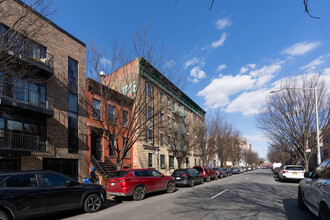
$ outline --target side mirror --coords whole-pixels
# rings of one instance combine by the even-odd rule
[[[76,182],[72,180],[68,180],[66,183],[67,186],[72,186],[76,185]]]

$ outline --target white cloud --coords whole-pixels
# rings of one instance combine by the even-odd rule
[[[201,62],[201,60],[195,57],[191,58],[193,59],[187,60],[184,64],[184,68],[186,69],[190,66],[197,64]]]
[[[166,68],[170,68],[177,63],[173,60],[170,60],[166,62],[164,66]]]
[[[262,67],[262,68],[255,70],[254,70],[249,73],[252,77],[256,77],[257,78],[256,85],[258,87],[262,86],[267,83],[272,79],[274,78],[275,74],[276,73],[277,73],[281,70],[282,66],[283,65],[279,64],[280,62],[265,66]]]
[[[322,64],[326,62],[322,60],[323,56],[320,56],[320,57],[314,60],[308,64],[304,66],[303,66],[299,69],[304,70],[305,70],[309,72],[315,70],[317,66],[321,65]]]
[[[100,61],[100,63],[104,66],[110,65],[111,64],[111,60],[110,60],[106,58],[101,58]]]
[[[234,113],[235,112],[241,112],[245,116],[254,114],[258,114],[261,110],[262,105],[265,103],[266,98],[269,93],[269,89],[259,89],[259,90],[248,92],[244,92],[241,94],[228,105],[225,109],[226,112]]]
[[[227,38],[227,34],[225,31],[220,38],[220,39],[211,43],[212,48],[215,48],[213,49],[220,47],[218,46],[222,46]]]
[[[228,18],[221,18],[223,19],[219,19],[218,22],[217,20],[215,24],[217,29],[221,30],[227,27],[231,26],[232,23],[230,19]]]
[[[206,78],[206,73],[202,70],[201,70],[199,66],[195,67],[190,71],[190,78],[189,76],[188,80],[194,83],[196,83],[200,81],[201,79]]]
[[[240,74],[244,74],[245,73],[250,69],[254,69],[256,66],[256,64],[249,64],[245,66],[240,69]]]
[[[216,72],[219,72],[227,67],[225,64],[222,64],[218,66],[216,70]]]
[[[296,56],[303,55],[320,46],[321,42],[320,41],[312,42],[304,41],[306,42],[301,42],[297,43],[286,49],[282,51],[282,53],[287,54],[292,56]]]
[[[248,75],[238,75],[234,76],[230,75],[226,75],[219,78],[212,80],[212,82],[202,90],[198,92],[198,96],[204,97],[206,105],[211,108],[216,108],[225,106],[229,104],[229,96],[236,94],[247,89],[251,88],[255,82],[255,79]]]
[[[244,135],[245,138],[246,136],[247,141],[251,143],[251,142],[264,143],[268,141],[267,137],[265,137],[265,135],[261,133],[257,134],[251,135]]]

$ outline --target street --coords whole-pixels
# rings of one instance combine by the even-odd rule
[[[316,217],[308,211],[302,211],[297,208],[297,191],[298,183],[294,182],[279,182],[270,169],[258,170],[221,179],[198,185],[193,188],[187,187],[177,187],[177,189],[173,194],[161,193],[151,194],[141,201],[135,201],[131,199],[125,199],[121,201],[116,201],[110,198],[101,211],[91,214],[84,213],[80,210],[67,212],[52,215],[46,218],[48,219],[139,219],[144,220],[151,219],[258,219],[300,219],[298,220],[316,219]]]

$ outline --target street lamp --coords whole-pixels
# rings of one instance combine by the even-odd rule
[[[283,88],[278,90],[272,91],[269,93],[274,93],[279,92],[283,90],[312,90],[314,91],[315,99],[315,104],[316,118],[316,122],[317,140],[317,161],[319,165],[321,162],[320,144],[319,141],[319,130],[318,113],[317,96],[317,92],[316,87],[312,88]]]

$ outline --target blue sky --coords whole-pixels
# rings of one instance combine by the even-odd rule
[[[208,112],[208,116],[219,110],[222,116],[235,125],[252,145],[252,149],[258,152],[260,156],[266,157],[267,149],[267,140],[262,136],[262,131],[257,128],[255,118],[270,91],[277,87],[283,78],[316,72],[320,73],[330,87],[330,0],[310,0],[310,11],[312,15],[319,16],[321,19],[312,19],[305,14],[302,1],[274,0],[258,0],[216,1],[211,11],[206,10],[211,1],[199,0],[169,0],[165,1],[145,0],[136,1],[130,0],[112,1],[114,0],[74,1],[55,0],[52,5],[57,11],[53,18],[55,23],[86,43],[91,39],[97,42],[98,47],[102,48],[106,51],[110,51],[109,44],[115,37],[125,44],[129,42],[136,27],[144,26],[149,18],[151,22],[151,36],[165,42],[167,48],[173,55],[173,60],[178,68],[180,77],[186,81],[183,91]]]

